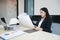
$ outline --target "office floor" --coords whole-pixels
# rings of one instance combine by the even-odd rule
[[[59,35],[60,35],[60,24],[58,23],[52,23],[52,33]]]

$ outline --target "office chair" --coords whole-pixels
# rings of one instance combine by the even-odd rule
[[[16,18],[11,18],[9,22],[10,26],[15,30],[18,29],[19,24],[19,20]]]
[[[6,21],[4,17],[2,19],[1,17],[2,23],[3,21],[6,25]]]
[[[2,22],[6,24],[7,24],[5,18],[3,18],[5,17],[1,18]],[[4,28],[4,30],[7,30],[7,25],[5,25]]]
[[[4,26],[4,30],[13,30],[14,27],[18,25],[19,25],[19,21],[15,18],[11,18],[9,24],[7,24],[5,18],[3,18],[5,17],[1,18],[2,22],[3,22],[7,25]]]

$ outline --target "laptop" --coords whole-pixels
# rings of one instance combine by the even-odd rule
[[[30,33],[37,32],[37,31],[33,29],[28,29],[30,30],[24,30],[24,32]]]

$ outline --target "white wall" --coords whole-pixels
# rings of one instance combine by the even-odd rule
[[[0,18],[3,17],[6,19],[6,20],[8,24],[11,18],[16,18],[17,16],[17,11],[15,6],[14,3],[11,2],[11,0],[0,0]],[[2,24],[1,20],[0,19],[0,24]]]
[[[0,18],[3,17],[7,18],[5,17],[7,17],[6,13],[7,15],[7,7],[6,0],[0,0]],[[1,18],[0,20],[0,24],[2,24]]]
[[[17,11],[13,4],[12,2],[11,4],[11,0],[0,0],[0,18],[2,17],[6,17],[5,18],[8,24],[11,18],[15,18],[17,15]],[[19,12],[19,14],[24,13],[24,0],[18,0]],[[1,24],[1,20],[0,20],[0,24]]]
[[[34,13],[35,15],[39,15],[39,12],[40,8],[45,7],[47,7],[49,11],[50,15],[60,15],[60,0],[34,0],[35,2],[34,1],[35,5],[34,3],[35,7],[34,10],[35,12]]]
[[[18,4],[19,9],[17,10],[19,10],[19,14],[24,13],[24,0],[18,0],[18,2],[19,6]]]
[[[16,10],[17,6],[15,4],[17,3],[10,1],[12,0],[7,0],[7,22],[8,24],[11,18],[16,18],[17,16],[17,8]]]

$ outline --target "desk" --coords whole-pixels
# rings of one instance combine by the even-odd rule
[[[58,35],[45,32],[41,31],[36,31],[38,32],[24,34],[25,35],[18,36],[11,39],[9,40],[60,40],[60,36],[58,36]],[[26,27],[25,27],[21,27],[20,26],[21,30],[26,30],[31,29]],[[1,31],[2,33],[2,30]],[[4,30],[4,32],[5,32],[5,31]]]

